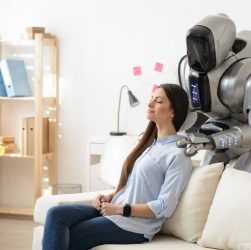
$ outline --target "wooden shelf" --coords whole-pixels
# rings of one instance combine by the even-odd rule
[[[33,47],[35,46],[35,38],[33,39],[25,38],[21,38],[23,39],[17,39],[13,41],[8,39],[7,40],[1,39],[0,38],[0,43],[5,44],[11,44],[13,46],[31,47]],[[51,46],[55,45],[56,41],[56,37],[55,36],[48,33],[42,33],[38,35],[41,35],[42,37],[42,41],[43,45]]]
[[[31,97],[0,97],[0,101],[35,101],[35,97],[33,96],[29,96]],[[43,97],[42,100],[44,101],[48,101],[48,102],[56,100],[55,99],[55,97],[50,97],[51,96],[47,97]]]
[[[28,179],[27,187],[31,186],[33,192],[29,192],[35,202],[37,198],[41,196],[46,185],[49,187],[56,183],[56,146],[58,98],[58,44],[56,36],[47,33],[41,34],[37,33],[32,41],[25,39],[17,41],[0,40],[0,59],[5,58],[23,58],[24,62],[28,57],[28,66],[32,66],[32,71],[29,71],[31,79],[33,83],[33,92],[34,96],[24,97],[0,97],[0,117],[1,121],[0,128],[0,134],[15,134],[15,140],[21,139],[19,135],[23,136],[19,120],[29,116],[34,117],[34,156],[26,155],[21,153],[7,154],[0,155],[0,167],[9,174],[6,168],[10,162],[11,167],[9,171],[13,171],[16,166],[21,172],[20,166],[33,166],[26,175]],[[33,216],[33,209],[20,207],[13,197],[8,195],[8,190],[1,185],[1,195],[11,201],[0,205],[0,214],[16,215]],[[43,154],[43,117],[48,117],[48,150],[50,153]],[[6,118],[12,110],[13,111],[8,122]],[[44,182],[45,176],[48,180],[48,184]],[[5,174],[2,178],[6,178],[10,175]],[[8,207],[8,204],[13,204],[14,207]],[[17,176],[21,181],[23,176]],[[32,206],[29,203],[25,206]],[[34,46],[30,48],[26,46]],[[21,194],[21,190],[17,194]],[[15,116],[14,112],[18,113]]]
[[[11,158],[28,158],[31,159],[35,157],[33,156],[29,156],[23,155],[20,153],[14,153],[12,154],[0,154],[0,157]]]
[[[35,44],[34,40],[28,39],[18,39],[14,40],[6,39],[0,39],[0,43],[3,44],[5,44],[13,46],[21,46],[34,47],[35,45]]]
[[[34,99],[33,95],[32,97],[0,97],[0,100],[3,101],[21,101],[34,100]]]
[[[34,159],[34,156],[27,155],[23,155],[20,153],[14,153],[16,154],[12,153],[14,154],[0,154],[0,157],[11,158],[19,158]],[[43,160],[47,161],[51,161],[53,159],[54,155],[54,153],[52,152],[48,152],[50,153],[43,154]]]
[[[18,215],[29,216],[33,216],[33,210],[34,212],[33,208],[26,208],[8,207],[0,206],[0,214],[9,215]]]

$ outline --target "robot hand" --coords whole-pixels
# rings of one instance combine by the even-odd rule
[[[204,134],[200,133],[190,133],[192,134],[188,134],[188,136],[178,141],[177,142],[177,146],[181,148],[185,148],[186,146],[185,155],[186,155],[190,157],[195,155],[199,150],[204,149],[211,149],[215,148],[213,140],[208,136]]]
[[[216,133],[209,136],[201,133],[188,134],[188,136],[182,139],[177,142],[177,146],[182,148],[186,147],[185,154],[190,157],[196,154],[199,150],[203,149],[207,149],[222,150],[234,148],[251,148],[251,125],[245,125],[243,126],[234,126],[233,128],[225,130],[221,132]]]

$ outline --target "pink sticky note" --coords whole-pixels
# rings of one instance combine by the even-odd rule
[[[152,88],[152,94],[158,87],[158,85],[156,84],[154,84]]]
[[[162,72],[163,68],[164,65],[162,63],[158,63],[158,61],[155,65],[155,69],[154,70],[158,72]]]
[[[141,67],[140,66],[136,66],[134,67],[133,68],[133,72],[134,76],[141,75]]]

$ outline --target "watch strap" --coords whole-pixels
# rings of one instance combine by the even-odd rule
[[[123,209],[123,216],[128,217],[131,215],[131,205],[129,204],[125,204],[124,208]]]

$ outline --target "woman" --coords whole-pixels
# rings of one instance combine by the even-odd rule
[[[192,168],[191,160],[185,156],[184,149],[177,148],[176,141],[182,137],[176,134],[186,118],[188,110],[188,98],[186,92],[179,86],[175,84],[162,84],[155,90],[151,99],[148,105],[147,117],[150,121],[142,138],[139,143],[127,158],[123,166],[119,183],[116,191],[106,196],[100,195],[94,199],[93,206],[83,205],[65,205],[53,207],[48,211],[45,226],[43,242],[43,250],[83,250],[104,244],[123,244],[142,243],[151,240],[156,233],[160,230],[162,224],[166,218],[171,216],[178,204],[178,200],[188,181]]]

